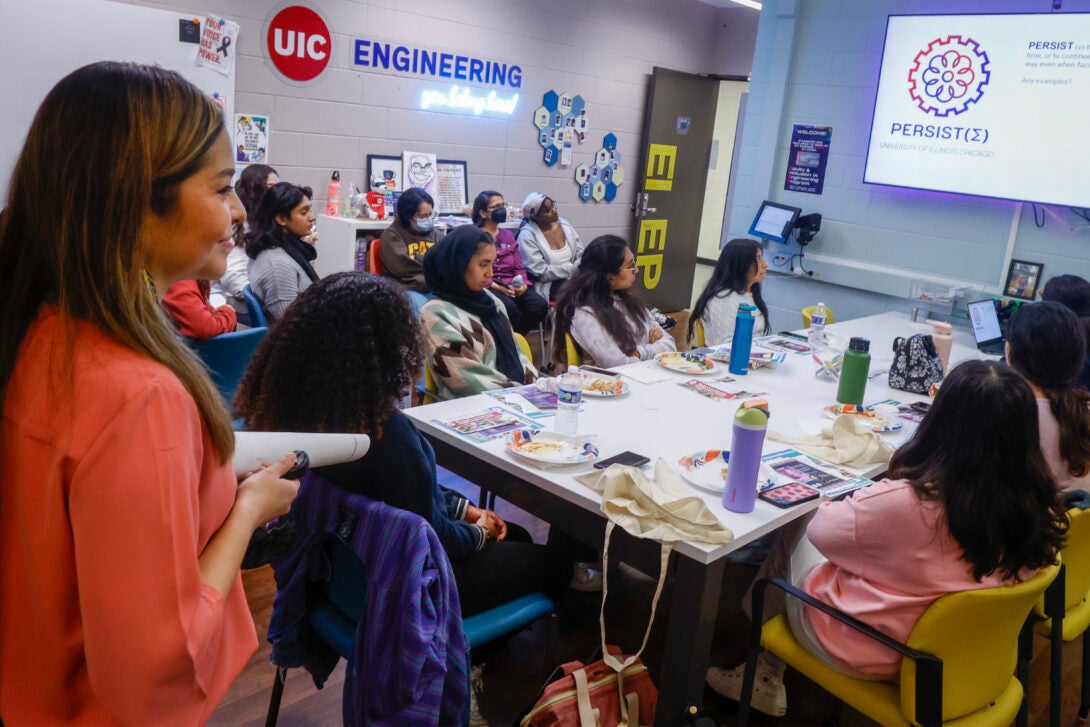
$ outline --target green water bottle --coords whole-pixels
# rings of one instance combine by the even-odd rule
[[[844,404],[853,404],[862,407],[871,359],[869,352],[870,340],[860,337],[851,337],[847,351],[844,355],[837,396],[837,402]]]

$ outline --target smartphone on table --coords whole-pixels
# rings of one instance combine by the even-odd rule
[[[630,451],[626,451],[614,456],[594,462],[593,466],[598,469],[604,469],[613,464],[618,464],[635,467],[642,467],[650,462],[650,458]]]
[[[817,490],[800,483],[788,483],[761,492],[757,497],[780,508],[786,508],[816,499],[821,495]]]

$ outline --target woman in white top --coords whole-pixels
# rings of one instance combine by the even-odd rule
[[[228,301],[237,312],[246,313],[247,309],[242,298],[242,291],[249,283],[248,268],[250,259],[245,250],[245,236],[249,226],[245,223],[238,227],[234,236],[235,247],[227,255],[225,272],[214,285],[229,297]],[[246,211],[247,219],[253,219],[266,190],[279,183],[278,173],[273,167],[262,164],[251,164],[244,169],[235,184],[235,190]]]
[[[560,358],[565,350],[565,334],[570,334],[581,354],[584,363],[608,367],[650,359],[663,352],[676,350],[673,338],[658,325],[644,306],[630,291],[638,271],[633,255],[624,239],[614,235],[603,235],[593,240],[584,251],[578,269],[561,292],[556,307],[556,355]]]
[[[542,193],[535,192],[528,195],[522,205],[524,221],[517,238],[523,262],[533,284],[534,291],[550,302],[556,300],[561,287],[573,274],[582,252],[582,244],[578,234],[568,221],[559,217],[556,202]]]
[[[756,306],[753,338],[772,332],[768,320],[768,310],[761,293],[761,284],[765,279],[768,265],[763,256],[760,244],[751,239],[739,238],[728,242],[723,248],[710,280],[698,299],[690,319],[688,337],[691,342],[694,337],[695,321],[700,320],[703,325],[705,338],[704,345],[716,346],[730,343],[734,332],[736,315],[741,304]]]

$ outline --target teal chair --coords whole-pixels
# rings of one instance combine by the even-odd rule
[[[247,283],[242,292],[242,296],[247,308],[251,327],[255,328],[262,327],[268,327],[267,317],[261,304],[253,293],[251,286]]]
[[[365,617],[364,608],[368,578],[366,566],[344,541],[331,533],[325,544],[331,572],[329,580],[322,582],[311,599],[307,619],[318,635],[344,659],[350,658],[355,639],[357,624]],[[470,649],[475,648],[499,637],[525,627],[544,616],[553,614],[554,603],[544,593],[533,593],[463,620],[463,626]],[[287,668],[278,666],[267,712],[266,727],[272,727],[276,725],[287,674]],[[550,621],[549,652],[555,643],[556,618]],[[546,653],[546,664],[555,661],[551,653]]]
[[[230,332],[205,340],[187,339],[188,345],[195,350],[208,369],[213,381],[229,408],[254,351],[267,334],[268,328],[259,327],[238,331]]]

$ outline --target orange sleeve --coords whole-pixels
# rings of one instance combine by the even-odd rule
[[[216,591],[202,583],[199,570],[201,500],[224,475],[223,468],[202,474],[202,429],[196,407],[184,390],[153,383],[131,400],[98,436],[72,474],[69,504],[88,677],[95,695],[120,724],[160,724],[168,714],[168,722],[196,724],[204,711],[221,653],[225,603]]]
[[[194,280],[186,280],[174,284],[165,292],[161,304],[175,324],[182,336],[204,340],[235,330],[237,322],[237,314],[230,305],[213,308],[201,293],[198,282]]]

